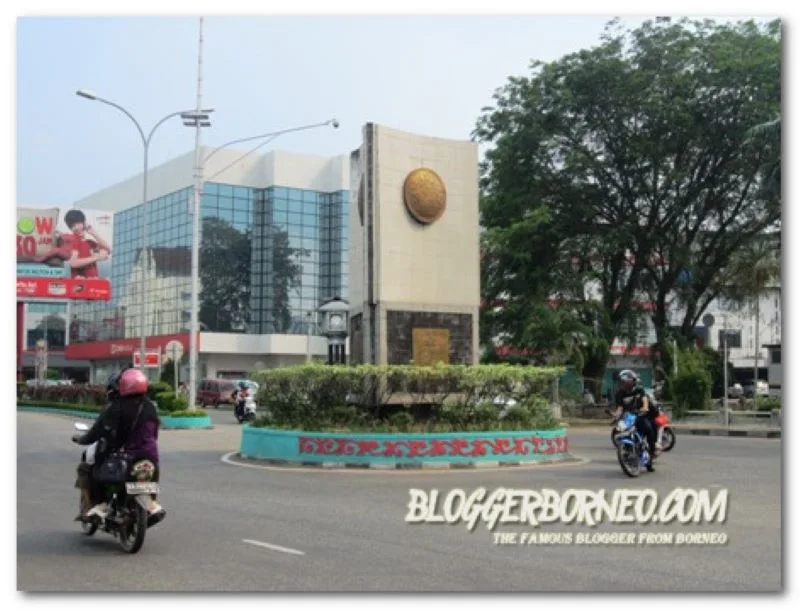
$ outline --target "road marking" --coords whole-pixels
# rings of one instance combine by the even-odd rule
[[[231,466],[279,472],[325,475],[336,473],[342,475],[369,475],[398,476],[427,475],[441,476],[451,474],[462,474],[485,473],[501,471],[508,472],[531,472],[537,470],[545,470],[582,466],[592,462],[590,458],[572,456],[579,461],[574,462],[542,463],[534,463],[522,466],[507,466],[483,468],[409,469],[339,468],[321,468],[297,466],[271,466],[259,464],[250,464],[230,459],[239,452],[233,451],[221,456],[221,462]]]
[[[243,539],[242,542],[253,545],[289,554],[300,555],[302,556],[306,554],[302,551],[268,543],[255,540]]]

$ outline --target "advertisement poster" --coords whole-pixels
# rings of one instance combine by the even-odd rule
[[[112,297],[110,280],[113,231],[113,213],[103,211],[68,208],[25,208],[17,207],[17,297],[87,300],[108,300]]]

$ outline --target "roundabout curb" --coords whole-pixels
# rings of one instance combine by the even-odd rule
[[[223,455],[220,460],[227,465],[273,471],[317,473],[386,474],[439,474],[463,472],[475,473],[479,472],[522,471],[579,466],[591,463],[590,459],[572,455],[566,458],[558,460],[534,462],[475,462],[468,466],[462,463],[454,464],[429,463],[388,465],[380,463],[364,464],[346,464],[331,462],[301,462],[261,459],[241,455],[237,450]]]
[[[544,464],[563,461],[570,458],[567,429],[469,432],[416,432],[412,433],[356,432],[322,432],[248,426],[243,427],[238,455],[245,459],[267,461],[273,464],[306,467],[314,466],[325,469],[352,469],[399,470],[511,468],[529,464]]]

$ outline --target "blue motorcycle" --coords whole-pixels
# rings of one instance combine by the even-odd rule
[[[614,438],[617,451],[618,461],[624,473],[630,477],[638,477],[643,467],[652,472],[652,462],[648,447],[647,439],[640,434],[636,428],[637,415],[635,413],[625,412],[615,425],[615,434]]]

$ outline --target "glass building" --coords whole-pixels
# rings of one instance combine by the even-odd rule
[[[306,334],[310,318],[308,314],[332,296],[348,297],[348,190],[330,192],[273,186],[259,188],[212,182],[205,183],[201,201],[200,302],[199,320],[202,332],[255,334]],[[148,202],[146,256],[142,256],[141,205],[115,212],[111,278],[114,298],[108,303],[74,303],[69,330],[71,343],[89,342],[138,337],[176,334],[189,331],[191,294],[191,217],[189,213],[192,191],[189,186]],[[142,316],[141,297],[146,295],[146,310]]]

